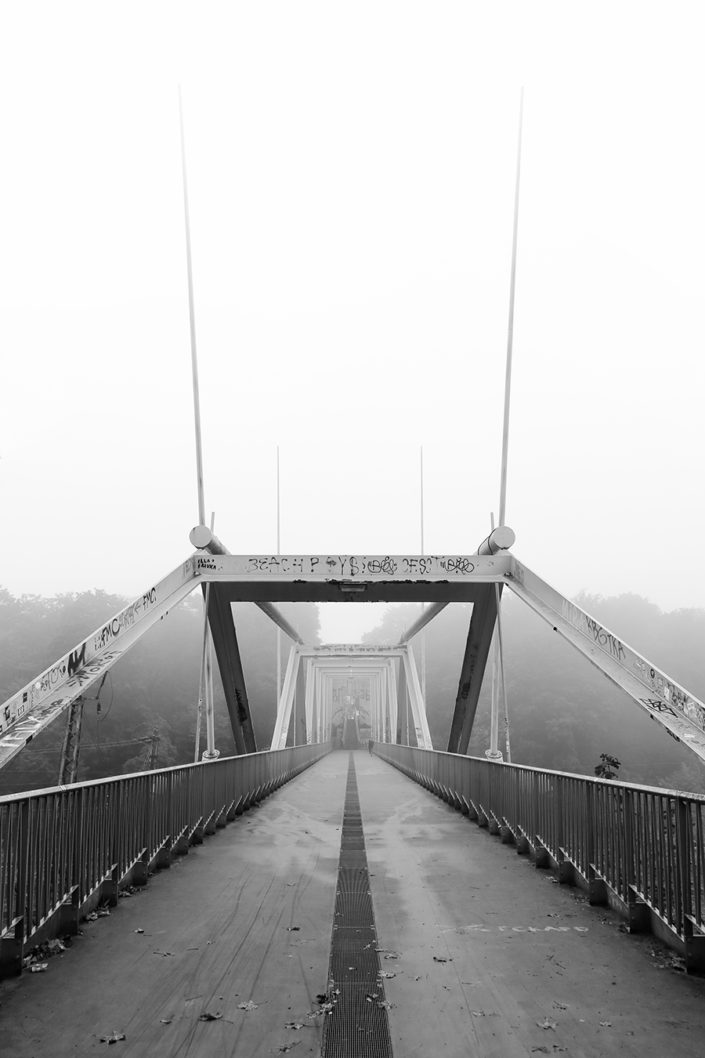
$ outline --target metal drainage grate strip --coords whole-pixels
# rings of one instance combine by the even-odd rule
[[[380,976],[380,966],[367,863],[354,760],[350,754],[342,831],[329,971],[328,995],[335,1003],[324,1024],[321,1058],[393,1058],[383,980]]]

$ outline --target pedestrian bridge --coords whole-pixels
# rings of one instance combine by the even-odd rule
[[[533,1054],[694,1056],[705,1031],[705,980],[677,971],[702,966],[703,798],[384,743],[372,751],[329,751],[326,745],[301,746],[8,797],[0,801],[0,866],[4,969],[26,971],[0,985],[0,1026],[4,1053],[19,1058],[100,1053],[113,1038],[125,1056],[315,1055],[526,1056]]]
[[[705,797],[525,767],[503,761],[495,740],[481,760],[466,754],[493,639],[501,646],[500,596],[508,587],[686,748],[705,760],[705,705],[530,571],[508,552],[514,534],[502,525],[470,556],[232,556],[204,525],[190,534],[196,553],[0,706],[0,767],[59,716],[67,718],[59,786],[0,798],[0,1027],[4,1053],[22,1058],[97,1053],[112,1043],[131,1056],[319,1054],[327,1058],[548,1054],[689,1056],[705,1024],[705,819]],[[207,748],[196,764],[75,783],[84,693],[181,600],[201,588],[205,604],[199,717],[204,706]],[[280,601],[410,601],[426,604],[416,623],[387,647],[305,644],[275,604]],[[446,753],[433,749],[411,641],[442,608],[457,601],[473,603]],[[258,753],[231,604],[250,600],[292,640],[270,748]],[[209,641],[211,635],[238,756],[221,758],[214,744]],[[354,676],[367,693],[340,701],[340,683]]]

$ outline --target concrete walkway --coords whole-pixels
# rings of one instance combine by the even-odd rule
[[[579,893],[556,885],[548,875],[378,759],[358,751],[355,761],[380,955],[384,980],[394,1057],[511,1058],[545,1054],[631,1058],[705,1058],[705,981],[676,972],[666,951],[649,938],[629,938],[611,913],[589,907]],[[49,960],[47,973],[29,974],[0,985],[0,1054],[5,1058],[60,1058],[104,1053],[109,1045],[99,1039],[115,1032],[127,1036],[109,1051],[118,1058],[205,1058],[227,1056],[254,1058],[291,1052],[295,1058],[321,1053],[321,1017],[307,1017],[317,1009],[316,994],[326,992],[348,754],[335,752],[152,880],[146,889],[119,903],[110,916],[85,925],[70,950]],[[203,1014],[223,1015],[212,1021],[199,1020]]]

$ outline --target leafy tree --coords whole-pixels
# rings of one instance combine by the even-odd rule
[[[596,776],[607,779],[613,779],[617,777],[618,771],[621,766],[621,762],[611,754],[600,753],[600,763],[594,767],[594,772]]]

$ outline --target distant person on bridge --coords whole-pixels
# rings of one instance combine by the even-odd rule
[[[373,750],[374,744],[374,740],[370,738],[368,741],[368,751],[371,756]]]

